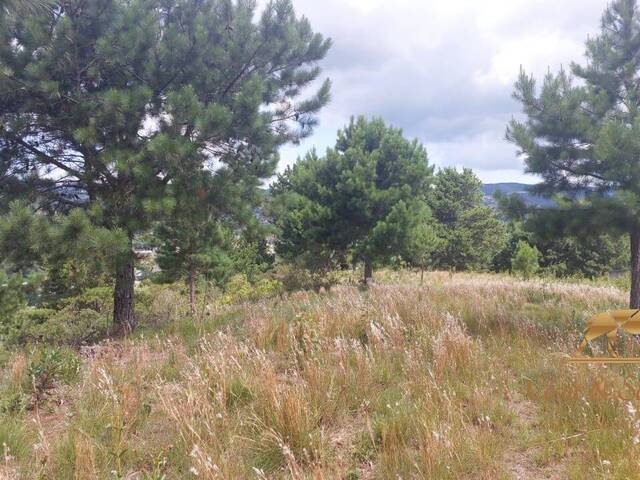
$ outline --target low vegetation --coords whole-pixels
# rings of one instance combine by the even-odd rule
[[[199,292],[197,317],[190,317],[186,287],[152,292],[157,302],[170,295],[172,302],[156,303],[134,337],[74,349],[38,344],[2,350],[0,386],[0,443],[3,449],[0,478],[272,478],[381,479],[412,478],[631,478],[640,467],[638,401],[632,393],[639,380],[636,371],[619,366],[568,366],[561,357],[574,351],[586,315],[625,304],[626,293],[613,286],[538,280],[523,281],[498,275],[428,273],[421,284],[419,274],[384,271],[368,290],[362,290],[345,278],[335,288],[286,294],[232,298],[218,291]],[[626,350],[637,348],[627,340]]]

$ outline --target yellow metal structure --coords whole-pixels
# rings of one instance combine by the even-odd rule
[[[618,332],[621,331],[636,335],[640,334],[640,309],[629,309],[627,310],[618,310],[599,313],[587,320],[587,326],[585,330],[583,339],[578,348],[578,355],[583,355],[585,349],[589,342],[602,336],[606,335],[607,339],[607,350],[612,357],[619,357],[616,348],[616,343]]]

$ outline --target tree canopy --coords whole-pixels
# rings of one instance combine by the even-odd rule
[[[313,31],[307,19],[297,17],[289,0],[271,0],[258,16],[253,1],[185,0],[174,2],[159,0],[72,0],[47,2],[25,14],[19,2],[9,3],[0,12],[0,185],[4,196],[10,193],[33,199],[33,204],[42,211],[57,211],[80,207],[89,209],[92,221],[104,227],[121,229],[130,237],[163,216],[175,204],[170,186],[202,169],[236,184],[252,188],[275,171],[278,147],[287,142],[295,142],[310,134],[317,121],[315,113],[328,102],[330,85],[327,79],[314,94],[301,100],[302,91],[320,76],[319,62],[330,48],[330,41]],[[133,290],[133,256],[130,250],[119,255],[115,276],[114,321],[127,330],[135,325]]]
[[[361,116],[339,131],[335,147],[327,150],[325,157],[319,157],[314,150],[283,173],[271,189],[281,207],[278,222],[281,233],[277,251],[286,258],[297,259],[311,264],[329,266],[348,261],[362,261],[365,265],[365,280],[371,277],[374,262],[383,262],[395,255],[400,255],[409,237],[409,232],[425,219],[428,211],[425,201],[432,179],[433,167],[429,165],[425,148],[416,140],[410,141],[404,138],[401,130],[388,126],[379,118],[368,120]]]
[[[483,204],[482,183],[470,169],[458,171],[454,168],[445,168],[438,171],[435,177],[434,186],[429,193],[429,202],[434,216],[439,222],[440,247],[437,252],[437,265],[442,268],[460,270],[485,270],[490,267],[494,257],[507,239],[504,225],[497,217],[493,209]]]

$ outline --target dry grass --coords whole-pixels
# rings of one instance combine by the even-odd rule
[[[638,374],[630,367],[567,366],[558,355],[572,351],[585,317],[595,311],[625,304],[624,294],[613,287],[537,281],[524,282],[501,276],[434,273],[421,286],[416,275],[404,272],[382,274],[380,284],[365,292],[344,285],[324,294],[298,292],[291,297],[212,309],[218,313],[195,326],[179,317],[156,335],[85,349],[80,375],[65,386],[62,381],[35,407],[17,400],[29,396],[28,353],[17,353],[5,366],[0,382],[0,444],[3,449],[0,478],[263,479],[291,479],[552,478],[634,478],[640,470],[640,404],[630,392],[639,385]],[[617,398],[625,378],[627,399]]]

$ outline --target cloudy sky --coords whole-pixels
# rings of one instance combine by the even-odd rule
[[[519,113],[519,106],[511,97],[512,87],[521,65],[539,79],[549,68],[554,71],[574,60],[583,59],[585,38],[597,32],[600,17],[608,2],[603,0],[293,0],[298,13],[308,17],[314,29],[333,39],[334,45],[323,64],[324,72],[333,82],[332,101],[320,114],[321,124],[312,137],[297,147],[287,147],[281,151],[282,169],[313,146],[322,151],[334,143],[336,131],[346,123],[351,115],[381,116],[392,125],[403,128],[407,136],[417,138],[426,145],[431,162],[439,166],[471,167],[486,182],[511,181],[536,182],[534,177],[524,175],[513,146],[504,141],[505,126],[510,118]]]

